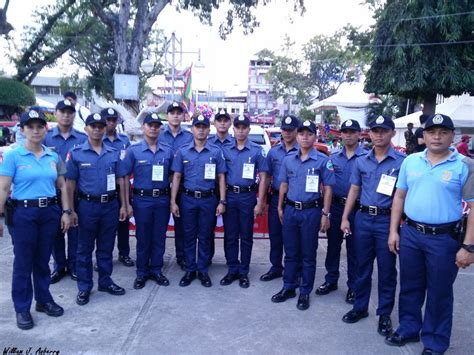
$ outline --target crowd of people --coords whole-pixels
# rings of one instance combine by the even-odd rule
[[[208,273],[214,253],[214,232],[217,217],[222,215],[224,223],[224,250],[228,270],[219,283],[224,287],[238,281],[240,287],[248,289],[253,240],[253,219],[265,213],[267,202],[270,243],[270,269],[259,278],[264,282],[282,277],[282,289],[271,297],[272,302],[281,303],[297,296],[296,308],[308,310],[314,285],[319,232],[327,233],[328,243],[325,283],[316,288],[316,295],[324,296],[338,288],[341,249],[344,239],[347,250],[347,287],[346,302],[354,306],[341,320],[353,324],[368,316],[374,260],[378,268],[378,331],[388,345],[399,346],[422,340],[424,347],[423,354],[443,354],[450,345],[453,310],[453,285],[459,267],[466,267],[474,262],[474,212],[463,218],[462,199],[474,210],[474,162],[451,147],[455,128],[450,117],[439,114],[427,116],[417,142],[426,147],[408,156],[393,149],[390,142],[395,133],[394,121],[389,117],[381,116],[371,122],[369,133],[373,149],[367,150],[359,144],[361,128],[357,120],[345,120],[341,126],[342,145],[329,156],[315,150],[318,129],[312,121],[302,121],[291,115],[284,117],[281,124],[282,140],[266,154],[260,146],[249,140],[250,120],[245,114],[233,117],[225,110],[217,111],[213,121],[199,113],[193,115],[191,131],[181,128],[186,108],[174,101],[167,109],[167,126],[156,113],[148,113],[142,122],[143,140],[133,144],[116,129],[120,118],[118,112],[111,107],[79,119],[76,104],[70,96],[57,103],[55,114],[58,126],[47,132],[45,116],[32,109],[20,115],[20,124],[25,143],[4,154],[0,169],[0,212],[4,213],[14,247],[12,294],[19,329],[29,329],[35,326],[30,311],[34,293],[36,311],[55,317],[62,315],[65,310],[54,301],[48,286],[68,275],[77,282],[76,304],[83,306],[89,303],[94,284],[94,267],[98,272],[98,290],[116,296],[125,294],[125,289],[114,282],[112,256],[117,237],[120,263],[133,267],[128,238],[128,219],[134,216],[136,225],[136,276],[132,287],[139,291],[151,280],[164,287],[171,283],[163,272],[166,234],[170,212],[174,219],[176,260],[184,272],[178,286],[185,287],[198,279],[204,288],[214,285]],[[397,255],[400,263],[399,325],[395,330],[390,319],[396,300],[397,275]],[[78,119],[83,120],[85,135],[73,127]],[[211,123],[216,126],[216,136],[209,137]],[[48,264],[52,254],[55,268],[51,274]],[[233,125],[234,137],[228,133]],[[96,265],[92,262],[95,249]]]

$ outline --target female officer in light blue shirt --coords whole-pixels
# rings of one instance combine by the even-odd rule
[[[60,224],[64,233],[70,225],[68,198],[66,192],[64,175],[65,171],[64,165],[56,153],[41,144],[46,133],[46,120],[42,113],[32,110],[22,114],[20,118],[21,129],[26,138],[25,144],[5,153],[3,161],[0,165],[0,212],[4,211],[6,201],[8,206],[6,220],[12,238],[15,256],[13,266],[12,291],[12,297],[16,313],[17,325],[20,329],[30,329],[34,325],[30,310],[34,289],[36,304],[36,311],[45,313],[49,316],[57,317],[63,315],[64,309],[55,303],[49,290],[50,280],[50,272],[48,263],[51,255],[56,233]],[[62,191],[62,200],[63,212],[61,218],[61,210],[56,194],[56,188]],[[12,186],[11,198],[7,202],[8,194]],[[33,273],[33,286],[30,280]],[[1,233],[4,225],[0,225]]]

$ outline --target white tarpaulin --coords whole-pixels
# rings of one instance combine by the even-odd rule
[[[341,119],[341,123],[349,119],[353,120],[357,120],[362,128],[364,128],[367,126],[365,124],[367,112],[367,107],[354,107],[336,106],[338,112]]]
[[[464,128],[474,128],[474,97],[467,94],[459,96],[452,96],[448,98],[442,103],[437,105],[435,112],[447,115],[453,120],[455,126],[458,130]],[[396,145],[405,146],[404,132],[407,130],[407,124],[413,122],[415,129],[420,126],[419,117],[422,113],[422,110],[403,117],[401,117],[395,120],[395,125],[397,133],[395,137],[391,141]]]

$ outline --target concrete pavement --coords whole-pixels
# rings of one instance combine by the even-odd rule
[[[202,287],[197,279],[187,288],[177,286],[183,273],[174,261],[174,240],[168,239],[165,257],[165,273],[172,284],[168,287],[161,287],[150,280],[142,291],[132,288],[136,268],[128,268],[114,260],[113,280],[127,289],[125,296],[113,296],[94,290],[88,305],[79,306],[74,302],[77,291],[76,283],[68,278],[50,287],[56,302],[65,308],[65,315],[56,319],[34,311],[34,301],[32,308],[35,328],[23,332],[16,327],[14,311],[10,296],[13,254],[10,236],[5,231],[5,237],[0,238],[0,349],[5,354],[26,354],[30,348],[30,354],[53,354],[55,350],[63,354],[138,354],[150,353],[219,354],[225,353],[286,354],[420,354],[422,349],[421,343],[395,348],[385,345],[381,336],[376,333],[377,321],[375,315],[377,287],[374,282],[368,318],[356,324],[345,324],[340,319],[351,307],[344,302],[346,290],[345,261],[338,290],[326,296],[317,296],[312,293],[310,309],[303,312],[296,309],[296,298],[281,304],[273,304],[269,298],[282,287],[281,279],[265,283],[258,280],[259,276],[268,270],[268,240],[255,240],[250,277],[251,287],[242,290],[237,283],[224,287],[218,284],[226,272],[222,240],[216,241],[216,256],[209,272],[214,286],[209,289]],[[455,286],[455,310],[453,334],[448,354],[472,354],[474,350],[474,309],[472,302],[474,291],[474,267],[460,271]],[[315,287],[323,282],[326,241],[321,240],[318,252],[318,265]],[[135,239],[131,237],[132,254],[134,258]],[[393,310],[393,322],[397,324],[397,310]]]

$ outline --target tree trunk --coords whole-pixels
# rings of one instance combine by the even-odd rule
[[[436,99],[437,95],[435,94],[428,94],[424,96],[423,97],[423,113],[426,114],[430,115],[435,114],[436,108]]]

